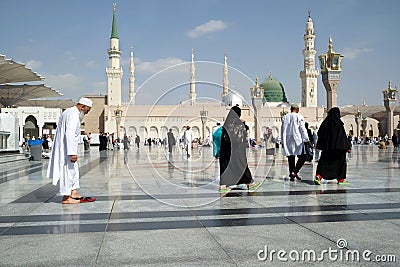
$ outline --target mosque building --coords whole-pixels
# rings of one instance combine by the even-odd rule
[[[94,133],[98,129],[105,132],[114,133],[121,137],[125,134],[132,137],[137,134],[142,138],[165,138],[168,130],[172,129],[175,136],[182,136],[184,127],[190,124],[196,138],[205,138],[210,135],[217,122],[222,122],[232,106],[239,105],[242,109],[242,117],[250,129],[250,138],[259,139],[267,127],[272,128],[277,136],[279,136],[280,126],[282,116],[290,111],[290,105],[283,84],[275,79],[271,72],[260,85],[257,77],[253,90],[249,87],[247,92],[251,93],[252,104],[245,103],[244,98],[239,92],[229,87],[228,66],[226,52],[224,56],[224,61],[222,72],[221,101],[210,102],[198,101],[196,89],[196,68],[195,55],[192,48],[190,70],[188,100],[174,105],[142,105],[135,100],[135,72],[133,51],[130,52],[129,83],[129,103],[122,103],[122,84],[123,72],[120,62],[121,51],[119,47],[119,39],[116,21],[116,9],[114,5],[110,47],[108,51],[109,65],[106,69],[108,84],[107,96],[86,96],[94,100],[94,106],[99,105],[104,108],[88,114],[85,120],[85,128]],[[317,79],[319,72],[315,67],[315,55],[314,42],[315,38],[312,20],[310,16],[307,22],[305,39],[304,60],[304,69],[300,74],[302,82],[302,105],[301,112],[313,129],[323,120],[324,108],[317,105]],[[202,118],[200,111],[206,111],[207,116]],[[257,95],[256,90],[263,93]],[[258,127],[256,127],[256,116]]]
[[[186,126],[191,126],[195,137],[203,139],[211,135],[217,122],[223,122],[231,107],[239,104],[242,110],[242,118],[250,128],[249,137],[259,141],[267,127],[273,129],[274,136],[280,137],[281,118],[290,111],[291,100],[287,99],[284,86],[269,73],[261,84],[256,77],[253,85],[243,90],[248,92],[252,103],[247,103],[244,96],[230,85],[228,59],[225,51],[222,70],[222,82],[216,87],[221,89],[220,99],[209,100],[200,99],[196,90],[201,81],[196,81],[196,65],[194,49],[191,50],[190,75],[187,80],[188,87],[187,100],[173,105],[160,104],[146,105],[138,103],[136,95],[134,54],[132,47],[130,53],[128,104],[122,102],[122,81],[124,74],[121,64],[121,52],[117,24],[116,6],[114,6],[110,44],[108,51],[109,65],[106,69],[107,85],[107,94],[87,95],[93,102],[93,107],[81,127],[82,134],[104,132],[113,133],[115,137],[132,136],[139,135],[142,141],[146,138],[165,138],[167,131],[171,129],[176,137],[181,137]],[[54,135],[57,121],[63,110],[75,104],[73,100],[34,100],[41,97],[60,96],[61,93],[43,85],[36,87],[28,85],[10,85],[9,82],[18,82],[18,80],[5,80],[1,78],[22,75],[23,81],[39,80],[44,79],[23,66],[26,70],[0,75],[0,87],[6,87],[8,91],[1,89],[0,100],[1,107],[0,120],[0,151],[16,151],[22,140],[27,134],[41,136],[45,134]],[[389,82],[388,87],[383,90],[385,104],[381,106],[354,105],[341,107],[342,120],[347,133],[353,135],[365,137],[374,137],[388,135],[399,131],[400,125],[399,119],[400,109],[397,104],[398,90]],[[316,130],[326,114],[326,108],[317,102],[318,91],[317,82],[320,73],[315,64],[316,51],[314,46],[316,37],[313,22],[309,12],[304,35],[303,68],[300,72],[301,86],[301,112],[311,129]],[[338,78],[341,74],[332,66],[341,61],[342,55],[333,53],[333,43],[330,37],[328,53],[319,56],[321,64],[321,72],[327,96],[327,105],[336,101],[338,80],[330,82],[329,77]],[[0,74],[7,72],[7,67],[17,63],[5,60],[4,56],[0,56]],[[18,94],[18,89],[25,94]],[[16,120],[9,120],[10,115]]]

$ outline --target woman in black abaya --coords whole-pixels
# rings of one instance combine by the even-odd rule
[[[321,184],[321,179],[330,180],[337,179],[338,184],[349,184],[346,180],[347,165],[346,158],[346,153],[351,151],[350,144],[346,136],[343,124],[340,118],[340,111],[338,107],[334,107],[329,110],[328,115],[322,123],[318,131],[318,139],[316,148],[322,151],[322,152],[317,168],[314,183],[318,185]]]
[[[229,112],[223,126],[221,138],[220,156],[219,160],[220,166],[220,192],[229,191],[229,186],[239,185],[245,187],[240,189],[254,189],[259,185],[253,182],[252,176],[248,166],[246,152],[246,137],[247,133],[246,125],[240,120],[241,110],[238,106],[233,106]]]

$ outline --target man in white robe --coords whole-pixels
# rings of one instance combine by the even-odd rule
[[[305,142],[309,147],[313,147],[309,139],[305,125],[304,117],[299,113],[299,104],[291,104],[291,113],[285,115],[282,119],[282,127],[281,129],[282,137],[283,155],[288,157],[289,169],[289,176],[291,181],[294,181],[294,177],[301,181],[301,179],[298,175],[298,173],[304,164],[306,159],[303,147]],[[298,160],[295,165],[295,157],[298,156]]]
[[[79,170],[77,161],[78,159],[78,144],[80,133],[80,126],[84,116],[91,110],[92,102],[90,99],[82,97],[75,106],[72,107],[65,110],[60,117],[57,126],[56,134],[54,139],[52,151],[47,171],[47,177],[53,179],[53,185],[57,185],[59,181],[59,192],[63,197],[62,204],[74,204],[84,202],[91,202],[97,199],[94,198],[84,197],[79,195],[76,189],[79,188]]]
[[[191,126],[187,126],[184,135],[184,142],[187,153],[187,158],[190,158],[192,149],[193,133],[193,132],[190,127]]]

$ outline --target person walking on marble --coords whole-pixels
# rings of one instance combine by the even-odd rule
[[[287,156],[288,160],[289,168],[289,173],[290,181],[294,181],[295,179],[302,180],[298,175],[298,173],[304,164],[306,159],[306,155],[304,151],[304,145],[308,145],[309,149],[312,147],[305,125],[304,117],[299,113],[299,105],[295,103],[291,105],[291,113],[286,114],[282,119],[282,125],[281,129],[282,137],[283,155]],[[295,160],[296,155],[298,159],[296,164]]]
[[[221,142],[222,128],[221,124],[218,122],[217,121],[217,125],[212,134],[213,150],[213,155],[217,160],[220,156],[220,150]]]
[[[174,135],[172,131],[172,129],[169,129],[168,133],[167,134],[168,151],[170,153],[172,153],[173,146],[177,143],[176,142]]]
[[[348,139],[342,122],[340,118],[340,111],[338,107],[333,107],[328,112],[327,116],[322,123],[318,131],[317,149],[322,151],[320,159],[317,166],[316,175],[313,182],[317,185],[321,184],[322,179],[329,180],[337,179],[338,184],[343,185],[350,184],[346,181],[347,163],[345,154],[351,152],[351,144]]]
[[[184,141],[187,157],[188,158],[190,158],[192,151],[192,143],[194,138],[193,135],[193,131],[192,131],[190,126],[186,126],[186,129],[184,133]]]
[[[220,185],[219,192],[223,193],[228,192],[233,188],[252,191],[257,189],[260,185],[260,183],[254,181],[248,166],[246,151],[247,143],[246,139],[247,127],[244,122],[240,118],[241,114],[241,110],[239,106],[235,106],[230,109],[223,126],[222,130],[220,152],[219,162],[220,166]]]
[[[80,187],[79,183],[78,152],[78,144],[80,133],[80,126],[85,115],[91,110],[92,102],[90,99],[81,97],[76,105],[65,110],[61,115],[58,122],[52,152],[47,171],[47,177],[53,179],[53,185],[57,185],[59,181],[59,193],[63,196],[62,203],[65,204],[75,204],[83,202],[93,202],[97,198],[83,197],[76,191]]]

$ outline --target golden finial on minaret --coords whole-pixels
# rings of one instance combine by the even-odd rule
[[[332,37],[330,34],[329,43],[329,47],[328,45],[329,51],[329,52],[333,52],[333,43],[332,45],[333,42]]]
[[[258,75],[257,77],[256,75],[256,87],[260,86],[259,85]]]
[[[310,13],[311,15],[311,10],[308,10],[308,15],[309,19],[311,17]]]

